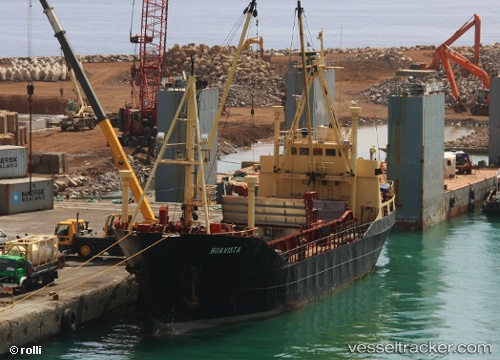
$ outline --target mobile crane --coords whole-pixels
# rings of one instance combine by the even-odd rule
[[[131,171],[131,177],[128,184],[131,191],[136,202],[141,198],[142,193],[142,189],[137,178],[117,137],[110,121],[106,115],[84,71],[70,43],[65,31],[62,27],[54,11],[48,0],[39,0],[59,42],[65,58],[69,63],[74,71],[83,91],[94,111],[98,124],[101,128],[113,154],[114,162],[118,169]],[[147,199],[143,199],[140,204],[139,209],[142,215],[146,221],[156,221],[154,213]]]
[[[77,99],[69,99],[66,110],[66,117],[61,122],[60,126],[62,131],[72,128],[76,130],[82,130],[86,127],[93,131],[96,125],[96,119],[92,107],[86,103],[83,99],[80,88],[76,79],[75,74],[69,63],[67,63],[68,71],[73,87],[73,91]]]
[[[122,144],[127,145],[136,145],[140,143],[146,143],[152,137],[156,136],[157,122],[157,95],[160,88],[163,75],[164,57],[166,46],[166,36],[168,5],[168,0],[142,0],[142,22],[140,35],[130,35],[130,42],[139,45],[139,66],[134,62],[131,68],[131,82],[133,98],[133,103],[126,103],[125,107],[120,109],[120,129],[122,133]]]
[[[489,113],[489,91],[490,83],[489,74],[479,66],[479,60],[481,25],[481,18],[475,13],[472,18],[455,32],[452,36],[439,46],[435,50],[431,64],[421,63],[413,64],[412,68],[439,70],[443,69],[449,81],[452,92],[457,102],[455,108],[455,112],[465,112],[466,108],[462,103],[459,92],[451,66],[450,60],[454,62],[469,72],[481,79],[484,88],[479,90],[477,95],[476,104],[469,109],[473,115],[483,115],[487,116]],[[473,60],[472,61],[450,48],[452,44],[472,27],[475,27]]]

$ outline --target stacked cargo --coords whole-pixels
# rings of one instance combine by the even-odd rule
[[[4,110],[0,110],[0,145],[17,145],[19,146],[27,144],[27,136],[28,130],[26,126],[18,126],[18,113]]]
[[[43,210],[48,210],[53,208],[53,181],[49,179],[35,177],[27,178],[28,170],[28,160],[26,147],[7,145],[0,145],[0,215],[6,215]]]

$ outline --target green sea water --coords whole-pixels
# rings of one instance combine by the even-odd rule
[[[457,359],[500,359],[500,217],[491,219],[477,210],[422,232],[408,232],[393,230],[376,267],[370,274],[323,299],[295,311],[264,320],[246,322],[164,338],[152,337],[143,316],[132,311],[103,321],[66,336],[42,343],[42,355],[10,357],[17,359],[186,359]],[[352,353],[356,345],[360,351]]]

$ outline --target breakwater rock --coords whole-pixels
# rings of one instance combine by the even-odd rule
[[[288,68],[287,62],[280,62],[274,60],[287,57],[293,60],[291,54],[298,50],[268,50],[262,54],[249,48],[241,53],[226,105],[230,107],[269,106],[283,103],[285,88],[285,73]],[[396,70],[409,68],[414,60],[407,54],[413,51],[424,51],[431,57],[436,47],[419,45],[412,47],[374,48],[369,47],[348,49],[331,48],[325,50],[327,65],[342,66],[348,71],[352,71],[367,75],[365,70],[374,69],[395,70],[393,76],[373,85],[362,92],[365,99],[377,104],[387,104],[390,92],[407,80],[394,75]],[[216,87],[222,91],[226,83],[233,60],[236,48],[231,46],[213,46],[189,44],[183,46],[176,44],[166,51],[165,64],[165,78],[191,74],[193,68],[198,78],[207,82],[209,86]],[[0,81],[54,81],[69,80],[66,64],[60,55],[50,57],[20,58],[0,58]],[[462,102],[468,108],[476,102],[478,90],[483,88],[481,80],[456,64],[451,63]],[[481,67],[491,76],[497,76],[500,72],[500,43],[481,46]],[[128,62],[137,61],[137,55],[87,55],[78,58],[83,63],[116,62]],[[442,70],[438,72],[437,80],[442,83],[446,98],[446,108],[453,108],[456,102],[445,74]],[[451,48],[464,56],[473,53],[473,48],[469,46]],[[127,71],[118,82],[128,83],[130,75]]]
[[[477,103],[477,98],[478,90],[485,88],[480,78],[472,74],[465,69],[453,62],[450,62],[462,104],[469,108]],[[364,95],[369,98],[371,102],[379,104],[387,104],[389,95],[393,90],[408,80],[398,76],[394,76],[372,86],[364,91]],[[494,44],[482,46],[480,56],[481,67],[491,76],[498,76],[500,73],[500,43],[494,43]],[[445,103],[446,108],[454,108],[457,102],[452,92],[450,83],[443,69],[441,69],[437,75],[436,80],[442,84],[445,95]],[[464,46],[462,47],[452,47],[452,49],[465,56],[469,54],[473,54],[473,47]],[[408,68],[411,64],[411,59],[404,59],[407,61],[400,64],[405,66],[400,68]]]
[[[42,81],[53,82],[69,80],[68,69],[64,60],[61,56],[52,56],[48,57],[20,57],[0,58],[0,81]],[[89,55],[79,57],[79,61],[82,63],[105,62],[128,62],[133,60],[133,56],[129,55]]]

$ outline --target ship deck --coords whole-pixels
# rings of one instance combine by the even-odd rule
[[[498,168],[482,167],[477,170],[472,170],[472,174],[456,174],[451,178],[446,178],[444,182],[445,186],[445,191],[454,191],[465,187],[471,185],[490,179],[495,177],[497,172]]]

